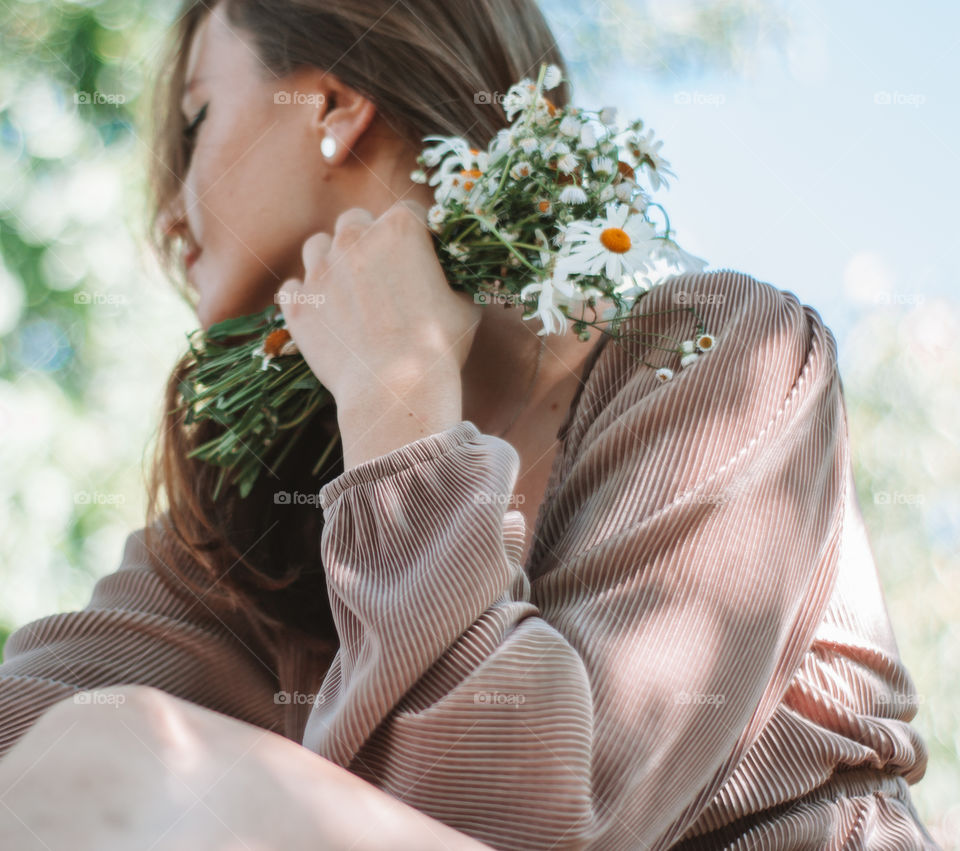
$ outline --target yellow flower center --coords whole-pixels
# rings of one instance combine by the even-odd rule
[[[629,236],[623,229],[613,227],[611,228],[606,228],[601,234],[600,238],[601,242],[609,251],[617,253],[625,253],[630,250],[632,244]]]
[[[705,350],[711,348],[713,341],[709,336],[702,336],[698,341],[698,345],[700,348]]]
[[[267,335],[263,345],[264,353],[269,357],[277,357],[283,347],[291,338],[289,331],[285,328],[281,328],[273,331]]]

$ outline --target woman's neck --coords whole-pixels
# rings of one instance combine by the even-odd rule
[[[534,410],[549,396],[555,396],[558,387],[575,389],[584,361],[596,343],[600,332],[592,330],[590,342],[582,341],[572,332],[572,320],[565,335],[550,334],[545,339],[536,333],[540,326],[537,320],[522,320],[520,308],[490,306],[484,312],[469,355],[461,371],[463,407],[463,419],[473,422],[481,432],[498,435],[509,427],[512,434],[522,427],[528,411]],[[563,410],[556,413],[561,419],[567,412]],[[536,371],[536,377],[531,387],[531,379]],[[537,368],[541,347],[543,351]]]

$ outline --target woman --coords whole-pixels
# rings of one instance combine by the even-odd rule
[[[501,91],[545,62],[563,63],[533,1],[360,3],[224,0],[212,8],[193,2],[184,9],[155,153],[161,230],[184,243],[189,280],[203,326],[279,302],[306,361],[337,401],[336,419],[317,428],[314,441],[261,479],[248,500],[210,498],[214,473],[185,457],[204,438],[171,414],[161,446],[147,526],[130,535],[119,571],[99,581],[87,609],[26,624],[8,639],[0,705],[2,754],[43,715],[48,737],[14,753],[22,766],[79,727],[104,725],[101,699],[63,708],[77,690],[140,683],[124,726],[152,736],[155,690],[189,701],[213,741],[236,719],[279,734],[445,825],[495,848],[936,848],[911,804],[908,786],[923,777],[928,753],[913,727],[917,694],[897,652],[855,496],[834,338],[815,311],[787,293],[733,270],[677,276],[652,292],[629,320],[632,330],[689,338],[693,320],[669,307],[693,302],[720,343],[702,362],[665,385],[635,363],[641,353],[674,367],[674,355],[622,340],[585,345],[574,335],[539,337],[518,311],[486,308],[447,287],[424,222],[432,193],[409,179],[424,134],[449,132],[485,144],[506,120],[480,91]],[[334,427],[342,432],[342,458],[317,481],[308,470]],[[85,794],[147,797],[107,776]],[[215,756],[224,769],[253,744],[239,735]],[[187,762],[192,751],[167,730],[163,746]],[[275,495],[319,491],[319,506]],[[185,361],[170,379],[167,402],[172,409]],[[160,484],[167,490],[169,511],[157,511]],[[430,830],[410,824],[425,849]],[[314,782],[341,782],[317,767]]]

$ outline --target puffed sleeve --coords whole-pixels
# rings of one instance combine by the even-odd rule
[[[175,595],[157,574],[157,559],[145,546],[142,528],[127,536],[118,569],[96,581],[88,605],[82,610],[49,615],[20,626],[7,638],[0,667],[0,758],[10,749],[51,705],[80,691],[124,684],[147,685],[258,726],[280,732],[283,707],[274,701],[278,686],[271,661],[243,632],[239,621],[226,622],[193,594]]]
[[[500,849],[664,849],[679,837],[729,775],[772,713],[818,622],[835,579],[847,443],[835,343],[816,313],[788,294],[736,272],[679,276],[649,294],[623,331],[635,333],[603,352],[581,398],[527,577],[519,564],[524,518],[506,508],[518,474],[518,456],[510,445],[465,421],[349,470],[320,490],[325,519],[321,550],[341,646],[310,712],[303,743],[439,820]],[[693,317],[670,308],[692,303],[719,342],[684,371],[657,335],[692,337]],[[638,355],[677,371],[666,384],[635,362]]]

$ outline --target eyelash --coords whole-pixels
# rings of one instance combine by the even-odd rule
[[[192,121],[183,129],[183,137],[190,146],[194,141],[195,135],[199,125],[205,117],[208,104],[204,104]]]

